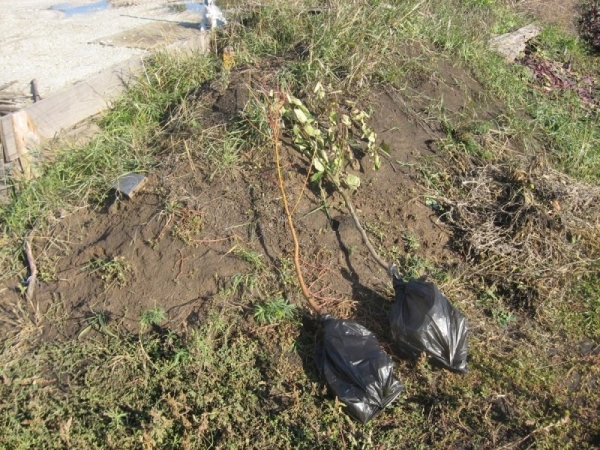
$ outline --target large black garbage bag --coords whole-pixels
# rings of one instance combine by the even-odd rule
[[[325,314],[322,319],[324,328],[321,342],[317,347],[317,367],[336,396],[345,404],[350,415],[364,424],[374,417],[397,397],[403,389],[402,384],[393,376],[393,363],[389,356],[382,350],[376,337],[369,330],[355,322],[337,319]]]
[[[398,276],[394,274],[394,286],[396,297],[396,301],[390,314],[390,322],[392,334],[401,351],[408,357],[417,358],[423,351],[434,361],[449,369],[465,373],[467,369],[467,324],[465,318],[432,283],[418,280],[410,280],[407,284]]]

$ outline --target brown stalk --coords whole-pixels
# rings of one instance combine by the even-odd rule
[[[298,280],[303,295],[308,303],[315,313],[321,315],[322,311],[320,306],[316,302],[310,293],[305,283],[301,270],[300,259],[299,244],[291,212],[290,212],[281,171],[279,145],[279,126],[278,121],[281,103],[278,103],[270,118],[270,125],[272,129],[273,136],[272,137],[275,150],[278,183],[281,194],[287,220],[294,244],[294,264]]]

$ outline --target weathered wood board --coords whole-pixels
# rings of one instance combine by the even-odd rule
[[[3,117],[0,123],[0,131],[4,137],[3,142],[5,149],[5,161],[11,162],[39,147],[40,141],[38,132],[36,127],[31,119],[30,115],[24,110],[20,110],[7,116]]]
[[[30,105],[19,111],[31,126],[24,128],[15,126],[15,113],[0,118],[0,139],[2,143],[5,162],[11,163],[21,157],[21,143],[32,139],[32,133],[36,135],[40,142],[53,138],[61,132],[70,128],[89,117],[106,110],[114,100],[121,96],[129,84],[134,82],[136,74],[141,71],[145,63],[144,58],[137,56],[123,63],[105,70],[83,81],[76,83],[63,91]],[[167,47],[204,53],[208,50],[208,35],[195,29],[190,38],[184,41],[177,41]],[[23,132],[28,135],[24,137]]]
[[[0,130],[4,152],[5,161],[11,162],[22,155],[19,149],[19,142],[25,138],[18,135],[20,130],[13,125],[15,114],[25,114],[41,140],[51,139],[57,134],[90,116],[105,110],[114,99],[120,96],[131,80],[134,73],[140,70],[143,64],[143,60],[137,57],[102,72],[86,80],[76,83],[67,89],[45,99],[28,106],[17,113],[2,117],[0,121]]]
[[[9,186],[8,181],[9,181],[5,163],[3,158],[0,158],[0,203],[6,203],[9,199]]]

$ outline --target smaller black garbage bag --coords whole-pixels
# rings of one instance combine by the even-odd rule
[[[323,332],[322,339],[316,350],[316,360],[318,369],[335,395],[346,405],[348,413],[357,420],[363,423],[368,422],[396,398],[403,389],[402,385],[393,375],[393,363],[390,357],[382,350],[376,337],[369,330],[355,322],[351,321],[336,319],[328,315],[323,315]]]
[[[396,272],[393,276],[396,301],[390,314],[390,322],[392,334],[402,353],[409,358],[417,358],[423,351],[434,361],[451,370],[462,372],[467,372],[467,325],[465,317],[441,293],[435,285],[429,282],[412,280],[406,283]]]

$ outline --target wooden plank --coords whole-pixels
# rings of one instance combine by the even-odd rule
[[[31,118],[37,126],[40,136],[44,139],[52,138],[58,133],[72,126],[88,117],[96,114],[108,108],[111,102],[120,96],[125,90],[135,73],[139,71],[143,65],[142,59],[137,57],[111,68],[107,69],[88,79],[74,84],[68,89],[31,105],[26,108]]]
[[[132,58],[126,62],[105,70],[89,79],[77,83],[63,91],[31,105],[18,112],[0,118],[0,136],[4,149],[5,161],[11,162],[20,157],[19,143],[26,138],[15,134],[20,128],[15,129],[13,116],[23,111],[27,114],[40,141],[53,138],[62,131],[69,128],[83,120],[106,109],[110,102],[122,94],[136,71],[140,70],[143,64],[141,58]]]
[[[5,116],[0,119],[0,135],[2,142],[4,157],[4,161],[8,162],[16,160],[20,156],[19,151],[19,139],[16,134],[14,118],[15,113]]]
[[[137,56],[116,66],[107,69],[83,81],[78,82],[63,91],[23,108],[31,122],[40,142],[53,138],[62,131],[67,130],[85,119],[101,112],[108,108],[111,102],[119,98],[124,92],[128,85],[134,81],[136,74],[142,70],[144,63],[144,58]],[[0,118],[0,139],[4,148],[4,157],[6,162],[12,162],[20,157],[19,142],[24,141],[26,137],[16,136],[12,117],[15,113]],[[208,48],[208,33],[196,31],[190,39],[174,43],[169,48],[185,49],[205,53]]]
[[[17,83],[17,80],[13,80],[13,81],[6,83],[2,85],[0,85],[0,91],[5,89]]]
[[[6,204],[9,200],[9,181],[5,163],[4,162],[4,158],[0,158],[0,203]]]
[[[36,128],[29,115],[26,110],[21,110],[2,118],[2,130],[4,154],[4,159],[8,162],[15,161],[19,161],[20,172],[19,177],[26,179],[30,179],[38,175],[34,162],[35,154],[40,148],[40,140]],[[7,149],[11,153],[6,153]]]

